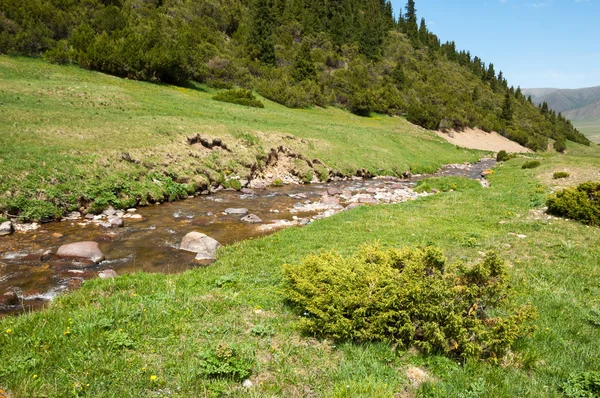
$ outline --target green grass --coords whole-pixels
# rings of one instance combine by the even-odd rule
[[[328,397],[386,397],[412,390],[405,371],[412,366],[422,367],[433,377],[416,394],[429,397],[489,397],[562,396],[561,386],[570,378],[600,368],[600,328],[591,321],[600,309],[600,230],[571,221],[547,218],[531,211],[543,207],[550,184],[553,172],[579,170],[600,168],[599,149],[569,144],[569,155],[544,155],[542,165],[535,169],[521,170],[522,159],[514,159],[499,165],[490,179],[491,187],[448,192],[397,205],[363,207],[322,220],[300,229],[289,229],[262,239],[246,241],[223,248],[216,264],[177,275],[138,274],[85,282],[81,290],[59,298],[45,311],[0,320],[0,384],[16,396],[159,396],[167,392],[180,397],[212,396],[297,397],[310,395]],[[307,254],[331,249],[350,256],[360,244],[378,240],[382,246],[401,247],[434,244],[442,248],[451,260],[476,261],[488,249],[498,249],[509,263],[516,304],[532,303],[539,310],[535,336],[521,341],[499,367],[478,361],[459,363],[446,357],[396,349],[386,343],[362,343],[322,341],[298,333],[298,317],[285,303],[280,292],[282,263],[296,263]],[[232,348],[236,354],[224,366],[232,378],[208,378],[204,359],[216,352],[218,346]],[[251,362],[253,387],[247,392],[234,377],[236,369],[241,373]]]
[[[418,182],[415,187],[415,191],[420,192],[431,192],[436,189],[438,192],[459,191],[470,189],[482,188],[480,182],[469,178],[451,176],[449,177],[439,177],[423,179]]]
[[[599,144],[600,142],[600,119],[588,119],[584,120],[577,120],[573,121],[573,125],[582,133],[589,139],[593,142]]]
[[[318,158],[330,168],[348,175],[366,168],[375,175],[400,173],[409,169],[415,172],[430,172],[445,164],[477,160],[481,152],[456,148],[427,131],[416,127],[403,119],[384,116],[362,118],[336,108],[302,110],[286,108],[264,99],[265,109],[251,108],[212,100],[217,90],[197,85],[186,88],[125,80],[71,66],[58,66],[34,59],[0,56],[0,210],[21,211],[26,218],[52,218],[64,211],[92,205],[95,210],[111,204],[120,207],[176,199],[205,188],[207,184],[223,182],[225,169],[243,178],[250,174],[250,167],[273,148],[283,145],[311,159]],[[220,138],[232,152],[188,145],[186,138],[197,134],[209,139]]]

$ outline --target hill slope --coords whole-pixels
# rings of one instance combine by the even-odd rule
[[[522,89],[524,95],[531,95],[534,103],[537,105],[547,102],[549,108],[569,116],[573,120],[590,118],[595,117],[600,117],[600,106],[596,105],[595,107],[592,105],[600,103],[600,86],[577,89]],[[585,112],[579,111],[590,106],[593,106]]]
[[[600,86],[578,89],[552,89],[548,88],[538,89],[523,89],[523,94],[527,96],[531,95],[534,103],[537,105],[547,103],[548,107],[556,112],[560,112],[567,118],[584,134],[594,142],[600,142]]]
[[[493,65],[466,51],[457,50],[454,42],[443,43],[428,29],[424,20],[418,23],[414,1],[410,1],[398,20],[394,19],[390,1],[376,0],[343,0],[332,2],[285,0],[226,0],[167,0],[153,1],[121,0],[80,2],[59,0],[0,0],[0,53],[43,56],[53,62],[78,64],[83,67],[133,79],[173,83],[184,86],[190,81],[206,83],[215,87],[232,87],[236,85],[254,89],[267,98],[289,107],[339,106],[364,117],[374,112],[392,115],[406,115],[409,121],[429,129],[461,129],[469,127],[498,132],[534,150],[546,150],[549,138],[561,141],[567,139],[586,144],[590,142],[561,117],[543,114],[523,97],[520,90],[513,88]]]
[[[126,80],[79,68],[53,65],[40,60],[0,56],[0,79],[3,83],[0,92],[0,119],[6,122],[0,124],[0,211],[29,218],[43,219],[61,216],[64,211],[85,208],[97,212],[109,205],[122,207],[181,198],[218,185],[239,187],[236,178],[247,180],[260,175],[266,166],[281,154],[280,147],[285,147],[294,155],[310,161],[293,159],[286,171],[301,180],[317,177],[323,179],[336,175],[355,175],[398,174],[404,171],[432,172],[444,164],[477,160],[482,152],[457,149],[430,132],[411,124],[401,117],[376,116],[369,118],[360,117],[336,108],[303,110],[288,108],[266,100],[264,110],[215,101],[211,98],[218,90],[199,85],[187,88]]]

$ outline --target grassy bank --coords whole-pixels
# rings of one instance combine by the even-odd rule
[[[326,174],[328,169],[348,175],[354,175],[358,169],[366,169],[373,174],[393,174],[405,171],[430,172],[447,163],[475,161],[482,153],[454,148],[432,134],[401,119],[384,116],[359,117],[335,108],[302,110],[289,109],[264,99],[265,109],[250,108],[211,100],[216,91],[202,86],[179,87],[146,83],[117,78],[73,67],[52,65],[40,60],[0,56],[0,121],[0,211],[20,212],[26,218],[53,218],[65,211],[89,206],[96,211],[110,205],[124,207],[180,198],[206,188],[208,184],[218,185],[236,177],[247,178],[253,166],[260,169],[271,149],[284,146],[311,159],[318,159],[322,162],[311,171],[303,162],[291,165],[301,177]],[[191,146],[186,138],[198,135],[208,140],[221,139],[229,150],[218,147],[209,149],[197,144]]]
[[[132,274],[115,279],[86,281],[81,290],[57,299],[48,310],[24,316],[0,320],[0,385],[16,396],[220,396],[283,396],[388,397],[393,396],[468,397],[563,396],[562,386],[571,376],[600,368],[600,330],[591,320],[600,308],[599,268],[600,230],[565,220],[549,219],[539,211],[552,184],[566,182],[545,179],[556,171],[569,170],[572,185],[587,177],[576,170],[598,170],[600,159],[597,149],[571,145],[568,155],[544,155],[541,168],[521,170],[524,159],[515,158],[499,166],[490,178],[490,189],[473,186],[396,205],[357,208],[303,228],[286,230],[263,239],[247,241],[224,248],[216,264],[177,275]],[[516,303],[532,303],[539,311],[534,337],[521,341],[512,353],[498,366],[477,362],[460,363],[437,355],[424,356],[413,350],[403,350],[385,343],[360,343],[323,341],[298,333],[297,317],[285,303],[280,293],[282,263],[295,263],[308,254],[321,250],[335,250],[349,255],[362,243],[376,240],[385,246],[439,245],[452,260],[476,261],[486,249],[498,249],[510,264]],[[406,372],[416,366],[426,371],[430,379],[415,392]],[[247,376],[254,384],[247,390],[240,383]]]

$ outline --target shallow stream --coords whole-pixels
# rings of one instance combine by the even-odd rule
[[[28,311],[42,307],[54,297],[64,291],[77,288],[84,280],[96,277],[101,270],[111,269],[120,274],[140,271],[168,273],[182,272],[199,265],[194,259],[195,254],[178,250],[179,245],[185,234],[194,231],[202,232],[225,245],[250,238],[270,234],[284,226],[299,226],[361,204],[376,202],[383,203],[395,203],[418,198],[412,188],[418,180],[429,176],[415,176],[408,181],[395,178],[352,179],[324,184],[292,185],[247,193],[223,191],[186,200],[139,208],[134,212],[140,219],[124,218],[124,228],[106,228],[100,225],[100,220],[95,221],[82,218],[42,224],[35,230],[14,233],[0,238],[0,298],[8,292],[18,292],[19,303],[0,302],[0,315]],[[42,253],[50,250],[55,252],[60,245],[81,241],[97,241],[107,260],[89,267],[70,260],[53,258],[42,262]],[[463,176],[480,180],[482,171],[494,166],[495,160],[485,159],[474,165],[449,165],[433,176]],[[248,223],[240,220],[244,215],[223,213],[227,208],[244,208],[261,219],[261,223]]]

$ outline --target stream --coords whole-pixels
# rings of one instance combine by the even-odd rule
[[[16,232],[0,238],[0,316],[26,312],[42,308],[56,296],[66,291],[77,289],[83,281],[97,277],[101,271],[111,269],[120,274],[142,271],[153,273],[179,273],[200,265],[194,258],[196,254],[179,250],[179,244],[186,234],[193,231],[202,232],[225,245],[251,238],[267,235],[286,227],[306,225],[314,221],[360,205],[394,203],[415,199],[428,194],[418,194],[411,189],[418,180],[434,176],[461,176],[481,180],[481,173],[495,165],[495,159],[483,159],[474,165],[448,165],[433,175],[414,176],[408,180],[391,177],[368,179],[355,178],[323,184],[291,185],[263,190],[247,190],[243,192],[222,190],[210,195],[194,197],[186,200],[147,206],[119,214],[125,225],[119,228],[105,228],[106,218],[89,219],[77,217],[39,225],[37,229]],[[98,264],[90,265],[43,254],[49,250],[55,253],[60,245],[82,241],[96,241],[107,259]],[[244,208],[261,220],[254,223],[242,221],[245,214],[225,214],[227,208]]]

